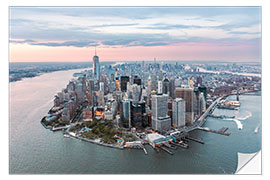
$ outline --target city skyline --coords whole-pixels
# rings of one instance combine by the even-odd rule
[[[90,61],[97,46],[97,54],[100,58],[100,62],[120,60],[118,61],[124,61],[153,60],[155,56],[159,61],[173,61],[177,60],[188,61],[200,61],[205,60],[212,61],[261,62],[261,7],[139,7],[124,7],[120,8],[100,7],[79,7],[75,8],[47,7],[10,7],[10,35],[9,42],[10,56],[10,62],[63,62]]]

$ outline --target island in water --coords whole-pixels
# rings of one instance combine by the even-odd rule
[[[69,81],[66,87],[56,94],[54,98],[54,105],[49,111],[47,115],[42,118],[41,123],[44,127],[53,131],[63,130],[64,137],[72,137],[85,141],[119,149],[130,148],[142,149],[147,155],[147,152],[144,146],[149,144],[157,153],[161,150],[171,154],[178,148],[183,148],[187,149],[190,141],[205,144],[199,137],[191,137],[190,131],[199,130],[229,136],[228,127],[221,127],[217,131],[203,126],[208,116],[215,118],[236,118],[223,115],[213,115],[214,108],[226,109],[234,111],[240,107],[239,96],[261,90],[261,78],[258,74],[252,75],[242,74],[245,68],[253,67],[251,71],[258,71],[257,66],[246,64],[241,66],[241,72],[235,72],[239,65],[235,63],[220,64],[210,63],[212,64],[201,63],[179,64],[178,62],[162,63],[158,62],[122,63],[100,65],[99,58],[96,54],[93,58],[93,69],[87,70],[73,74],[74,78]],[[226,98],[231,95],[236,95],[236,100],[230,100]]]

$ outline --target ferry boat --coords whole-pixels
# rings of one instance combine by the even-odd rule
[[[230,106],[240,107],[240,102],[238,101],[227,101],[226,100],[225,105]]]

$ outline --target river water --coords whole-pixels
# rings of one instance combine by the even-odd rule
[[[10,108],[9,131],[9,169],[11,174],[100,174],[149,174],[221,174],[225,173],[230,174],[235,172],[237,168],[237,152],[246,153],[253,153],[261,150],[261,96],[240,96],[241,108],[237,111],[216,109],[213,114],[228,115],[228,116],[235,115],[236,119],[223,119],[208,118],[204,126],[213,129],[218,129],[224,126],[229,128],[230,136],[225,136],[201,131],[197,130],[191,133],[192,137],[202,139],[205,143],[204,145],[196,143],[190,142],[190,148],[174,150],[174,155],[170,155],[164,152],[157,153],[149,146],[146,147],[149,155],[145,155],[142,150],[120,150],[89,143],[71,138],[64,138],[62,132],[52,132],[46,129],[40,124],[40,120],[48,111],[52,107],[54,95],[67,85],[73,74],[82,70],[74,70],[54,72],[29,79],[10,83]],[[231,99],[236,99],[232,95]]]

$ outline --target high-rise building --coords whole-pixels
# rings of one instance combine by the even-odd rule
[[[104,88],[105,90],[104,86],[104,82],[100,82],[100,92],[104,93]]]
[[[202,77],[200,76],[198,76],[196,82],[196,86],[198,87],[202,86]]]
[[[157,93],[160,94],[162,94],[163,89],[162,86],[163,88],[162,84],[163,86],[162,81],[158,81],[158,89]]]
[[[143,127],[144,113],[146,112],[145,109],[145,102],[143,102],[133,101],[131,104],[131,123],[132,127],[135,127],[137,129],[142,129]]]
[[[135,76],[133,82],[134,84],[141,85],[141,79],[137,76]]]
[[[116,77],[115,82],[115,89],[116,91],[120,91],[120,82],[119,77]]]
[[[172,104],[172,112],[173,116],[172,119],[173,123],[173,127],[178,128],[185,125],[185,100],[181,98],[178,98],[174,99],[174,100]]]
[[[140,97],[141,87],[138,85],[136,84],[130,85],[128,82],[127,91],[130,95],[130,99],[131,98],[136,101],[137,101],[141,100],[139,99]]]
[[[121,90],[122,92],[126,92],[127,90],[127,84],[129,81],[129,76],[121,76],[120,83]]]
[[[151,79],[151,90],[153,91],[157,91],[157,80],[156,76],[152,76]]]
[[[203,93],[205,99],[206,101],[207,95],[207,88],[206,87],[202,85],[203,86],[198,87],[198,90]]]
[[[163,81],[163,90],[162,90],[164,94],[169,94],[170,87],[170,83],[168,79],[166,77]]]
[[[171,119],[168,115],[168,95],[164,94],[163,95],[159,94],[155,95],[152,95],[151,103],[152,111],[152,129],[153,129],[160,132],[165,132],[171,129]]]
[[[124,128],[130,128],[131,126],[131,121],[130,106],[130,100],[123,100],[122,102],[121,100],[120,112],[122,123]]]
[[[77,82],[75,86],[75,90],[78,100],[78,102],[81,103],[84,101],[84,96],[82,83],[80,81],[78,84]]]
[[[174,99],[175,97],[175,81],[172,77],[169,82],[169,96]]]
[[[152,90],[152,88],[151,84],[152,84],[151,80],[151,76],[148,77],[147,86],[147,94],[150,95]]]
[[[195,115],[199,115],[198,116],[202,114],[204,111],[205,113],[206,107],[206,103],[204,93],[199,90],[199,88],[194,88],[194,96],[195,94],[194,103],[194,109]]]
[[[181,79],[180,78],[176,78],[175,81],[175,87],[181,87]]]
[[[93,74],[95,79],[98,80],[100,79],[100,69],[99,58],[96,54],[96,48],[95,51],[95,56],[93,58]]]
[[[199,96],[199,112],[200,114],[206,111],[206,103],[204,95],[205,94],[201,92]]]
[[[194,88],[193,91],[194,89],[194,97],[193,101],[194,99],[193,104],[194,117],[198,116],[200,113],[199,100],[199,96],[200,92],[199,92],[198,88]]]
[[[184,88],[176,87],[175,92],[176,99],[177,98],[181,98],[185,100],[185,105],[186,115],[185,120],[187,124],[192,124],[194,121],[194,92],[192,88]]]

